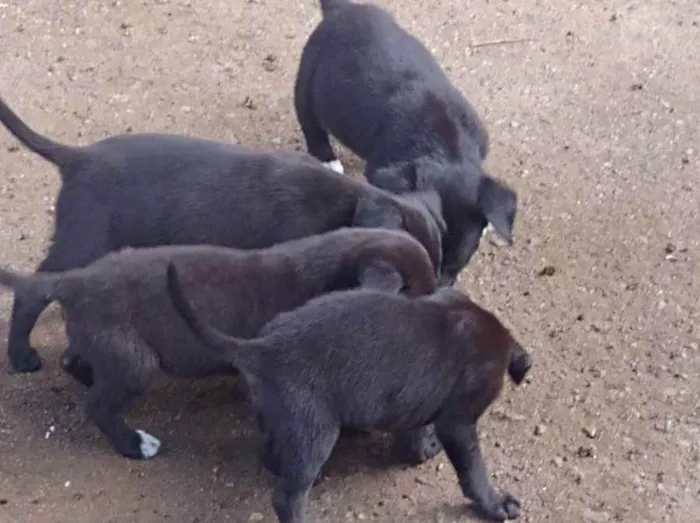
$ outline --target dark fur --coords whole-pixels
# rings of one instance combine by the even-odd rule
[[[137,247],[186,244],[207,244],[248,249],[259,248],[348,226],[380,227],[406,230],[424,245],[438,268],[441,262],[441,225],[427,209],[432,197],[430,192],[399,199],[389,193],[325,169],[318,161],[304,154],[265,154],[222,143],[171,135],[125,135],[112,137],[84,147],[64,146],[35,133],[0,99],[0,121],[27,147],[58,166],[63,182],[56,204],[55,232],[48,256],[39,265],[38,272],[60,272],[85,266],[109,252],[128,246]],[[29,335],[45,305],[40,296],[22,290],[15,295],[8,344],[9,359],[14,370],[27,372],[40,369],[41,361],[29,342]]]
[[[346,0],[326,0],[321,2],[324,18],[311,35],[302,54],[295,89],[295,108],[310,153],[325,163],[334,160],[336,156],[329,142],[329,132],[366,161],[365,174],[371,183],[396,193],[435,190],[441,195],[442,210],[448,229],[443,244],[442,285],[452,284],[478,247],[482,232],[489,221],[510,244],[518,200],[514,191],[485,173],[482,164],[488,152],[489,142],[487,132],[474,109],[451,83],[430,52],[416,39],[399,26],[390,14],[375,5],[352,4]]]
[[[514,358],[520,360],[526,352],[495,317],[455,290],[445,289],[436,294],[414,299],[368,290],[339,292],[320,297],[293,311],[280,314],[263,328],[258,339],[244,340],[226,335],[209,324],[181,290],[175,265],[168,272],[170,290],[175,306],[198,336],[212,346],[212,354],[230,362],[245,377],[264,439],[262,462],[277,478],[272,502],[280,523],[303,523],[306,498],[316,476],[332,450],[341,429],[411,430],[434,422],[436,433],[457,473],[464,495],[472,499],[481,513],[497,521],[518,517],[520,503],[508,493],[498,493],[491,485],[480,453],[476,425],[480,416],[497,397],[503,387],[503,376]]]
[[[109,254],[85,268],[54,274],[42,273],[26,276],[0,270],[0,284],[39,297],[45,305],[55,300],[59,302],[65,314],[69,346],[63,361],[64,369],[88,388],[87,412],[117,451],[128,458],[141,458],[141,436],[125,424],[122,411],[135,397],[143,393],[153,373],[159,369],[170,375],[184,377],[201,377],[231,372],[230,366],[205,349],[172,307],[166,284],[166,269],[169,263],[176,262],[181,271],[183,284],[206,319],[217,327],[237,336],[250,337],[279,312],[293,309],[312,298],[334,290],[351,288],[359,285],[416,296],[431,292],[436,285],[431,260],[422,246],[404,232],[378,229],[350,228],[280,244],[264,250],[244,251],[212,246],[172,246],[126,250]]]

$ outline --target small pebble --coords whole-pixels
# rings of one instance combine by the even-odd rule
[[[249,96],[246,96],[242,104],[243,107],[248,109],[253,110],[257,109],[257,106],[252,98],[248,95]]]
[[[258,522],[263,520],[264,518],[263,514],[258,512],[253,512],[255,513],[251,513],[248,519],[250,520],[248,521]]]
[[[583,430],[584,434],[589,438],[592,439],[596,438],[598,433],[596,427],[592,426],[588,426],[590,427],[585,427]]]
[[[45,439],[47,439],[47,440],[54,434],[56,429],[55,425],[51,425],[48,429],[45,434]]]
[[[539,424],[535,426],[534,431],[534,435],[536,436],[540,436],[545,434],[546,432],[546,427],[543,425]]]
[[[668,432],[671,430],[672,426],[672,422],[669,418],[664,421],[657,421],[654,426],[657,431],[662,432]]]
[[[609,513],[604,511],[596,511],[589,509],[585,509],[583,512],[583,517],[585,521],[593,523],[604,523],[610,520],[611,517]]]
[[[588,446],[580,446],[576,452],[576,456],[582,458],[595,458],[596,454],[594,446],[586,445]]]
[[[544,267],[538,272],[538,276],[553,276],[556,272],[556,268],[552,265],[548,265]]]
[[[583,472],[578,469],[579,468],[573,467],[571,471],[574,481],[576,484],[580,484],[583,482],[584,476]]]
[[[272,54],[268,54],[265,58],[263,64],[264,69],[269,72],[276,70],[278,66],[277,62],[277,58],[276,56]]]

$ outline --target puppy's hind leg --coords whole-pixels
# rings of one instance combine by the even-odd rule
[[[25,289],[19,289],[15,291],[8,338],[8,356],[12,369],[16,372],[33,372],[39,370],[42,364],[36,349],[30,345],[30,335],[40,315],[49,304],[48,300],[34,293],[30,288]]]
[[[91,347],[91,355],[94,381],[88,393],[86,410],[89,419],[95,423],[99,429],[107,438],[115,450],[125,457],[133,459],[150,459],[158,453],[161,443],[158,439],[144,431],[131,429],[124,420],[123,411],[134,399],[145,391],[153,371],[157,368],[157,361],[150,349],[143,344],[126,336],[99,336],[96,341],[101,345]]]
[[[295,95],[295,107],[297,115],[306,143],[308,153],[322,162],[328,168],[343,175],[344,171],[343,165],[337,157],[330,143],[328,132],[322,128],[315,115],[307,94],[297,92]]]
[[[305,519],[304,513],[309,492],[316,481],[339,436],[339,428],[311,408],[306,409],[303,413],[293,407],[289,412],[294,416],[276,417],[275,427],[271,427],[268,436],[271,438],[267,460],[274,460],[275,464],[270,468],[276,472],[277,478],[273,495],[273,507],[280,523],[304,523]]]
[[[87,265],[109,251],[106,242],[106,233],[103,229],[101,220],[86,220],[81,216],[80,218],[86,222],[72,227],[58,216],[57,221],[57,229],[52,246],[47,257],[38,265],[37,272],[60,272]],[[30,286],[15,292],[8,339],[8,355],[12,369],[16,372],[33,372],[41,369],[41,361],[36,350],[30,344],[30,335],[39,317],[49,303],[46,298],[32,291]]]
[[[461,488],[465,496],[475,503],[477,511],[491,520],[500,521],[517,518],[520,514],[520,502],[507,492],[498,493],[490,483],[481,453],[476,424],[472,423],[465,423],[446,417],[439,418],[436,422],[436,432],[457,474]]]

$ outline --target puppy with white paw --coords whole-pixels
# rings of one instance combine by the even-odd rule
[[[401,28],[389,13],[375,5],[351,3],[347,0],[321,0],[323,20],[310,36],[302,54],[295,87],[295,109],[306,141],[308,152],[339,173],[343,169],[330,144],[329,133],[366,161],[365,173],[370,183],[395,193],[435,191],[440,195],[441,211],[448,228],[443,242],[442,285],[451,285],[477,249],[484,230],[488,223],[510,245],[517,206],[516,192],[485,173],[482,163],[488,154],[489,142],[487,131],[472,106],[451,83],[432,55],[417,39]]]
[[[436,279],[430,257],[420,243],[402,231],[359,228],[349,228],[284,243],[265,249],[245,251],[211,246],[168,246],[123,250],[109,254],[84,268],[58,273],[38,273],[26,276],[0,269],[0,285],[21,291],[36,298],[44,307],[55,300],[60,304],[65,317],[69,346],[62,360],[62,366],[75,380],[88,388],[86,409],[88,418],[93,421],[118,453],[131,459],[150,459],[160,451],[161,441],[147,432],[130,428],[123,417],[123,410],[137,397],[145,392],[153,374],[159,370],[172,376],[194,378],[233,373],[229,364],[215,357],[191,331],[171,304],[166,283],[166,272],[170,262],[177,262],[183,284],[210,322],[228,333],[246,338],[254,336],[270,320],[281,312],[296,308],[310,299],[332,291],[361,286],[415,297],[434,290]],[[423,436],[409,433],[404,436],[414,440]]]

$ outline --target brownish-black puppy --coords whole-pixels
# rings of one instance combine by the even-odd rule
[[[224,143],[172,135],[146,134],[114,136],[83,147],[62,145],[34,132],[0,98],[0,121],[27,147],[59,167],[63,182],[56,202],[55,231],[48,255],[39,265],[38,272],[59,272],[86,266],[107,253],[126,247],[205,244],[246,249],[264,248],[279,243],[350,226],[375,227],[406,230],[426,247],[436,267],[441,267],[441,236],[444,226],[432,200],[438,201],[437,194],[429,192],[399,198],[361,182],[333,173],[308,155],[288,153],[267,154]],[[8,342],[8,354],[11,366],[18,373],[40,369],[40,358],[29,342],[30,333],[46,303],[42,296],[31,293],[31,286],[15,292]]]
[[[124,250],[109,254],[85,268],[59,273],[40,273],[24,276],[0,270],[0,284],[41,296],[46,303],[58,300],[65,314],[69,345],[63,367],[76,379],[88,387],[87,414],[119,453],[130,458],[149,458],[157,454],[160,441],[144,431],[135,431],[127,426],[121,412],[134,398],[144,392],[152,375],[159,369],[170,375],[184,377],[201,377],[232,372],[231,366],[204,348],[172,306],[166,283],[166,267],[175,261],[181,269],[184,286],[207,321],[236,336],[251,337],[276,314],[297,307],[312,298],[331,291],[363,285],[414,296],[431,292],[436,283],[431,261],[423,247],[406,233],[379,229],[349,228],[285,243],[263,250],[243,251],[213,246],[174,246]]]
[[[332,293],[310,301],[300,308],[279,315],[263,328],[258,338],[246,340],[226,335],[212,326],[180,287],[176,263],[168,268],[169,287],[175,306],[198,336],[212,346],[211,355],[229,363],[244,375],[264,440],[262,462],[277,478],[272,502],[280,523],[303,523],[307,494],[343,428],[362,430],[404,431],[434,423],[436,433],[456,471],[462,490],[484,516],[499,521],[518,517],[521,504],[510,494],[497,492],[490,483],[480,451],[476,421],[501,392],[505,371],[517,382],[522,380],[533,362],[528,354],[512,337],[507,329],[493,316],[456,290],[444,289],[430,296],[413,299],[382,292],[359,290]]]

